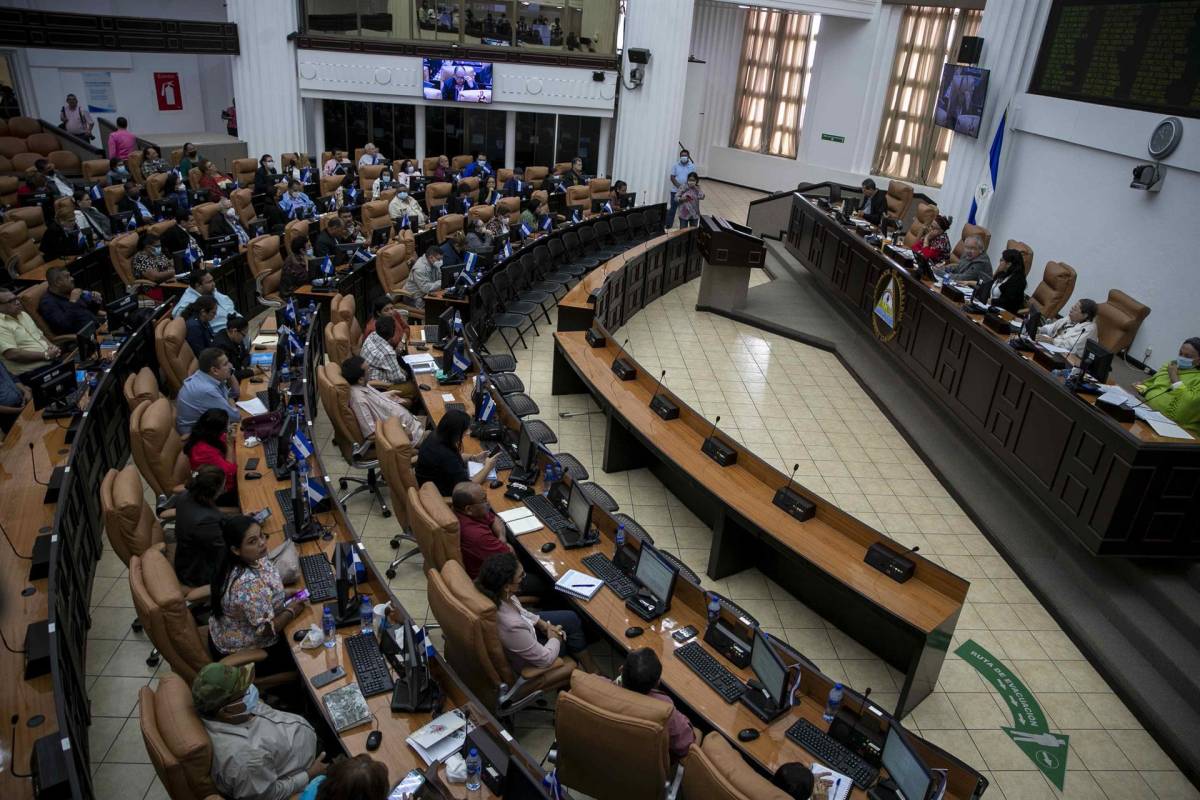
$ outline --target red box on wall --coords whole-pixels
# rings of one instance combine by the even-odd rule
[[[181,86],[178,72],[155,72],[154,75],[156,96],[159,110],[164,111],[182,110]]]

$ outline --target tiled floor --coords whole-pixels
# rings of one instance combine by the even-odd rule
[[[1000,729],[1012,719],[1001,699],[964,661],[948,656],[937,690],[916,709],[905,725],[984,771],[992,782],[986,797],[1031,800],[1046,797],[1171,800],[1200,797],[923,464],[833,355],[695,310],[696,283],[680,287],[644,310],[626,327],[633,355],[649,370],[666,369],[669,388],[709,417],[722,415],[722,429],[786,471],[799,462],[799,480],[863,520],[972,581],[952,647],[973,638],[1013,668],[1036,695],[1053,729],[1071,736],[1065,793],[1054,789]],[[94,714],[91,739],[97,795],[101,800],[165,796],[146,756],[136,721],[136,692],[157,674],[143,663],[149,647],[144,635],[128,631],[133,615],[124,567],[111,551],[104,552],[93,594],[94,622],[89,640],[87,669]],[[609,474],[598,469],[604,427],[598,415],[560,419],[559,412],[595,409],[587,395],[550,395],[552,339],[543,333],[528,353],[518,351],[520,377],[561,440],[556,448],[574,454],[616,500],[661,543],[702,574],[712,533],[646,470]],[[881,705],[896,697],[898,674],[753,569],[722,581],[708,581],[813,659],[825,672],[859,687],[871,686]],[[391,559],[388,541],[398,526],[362,496],[350,503],[351,518],[377,564]],[[429,615],[423,577],[415,558],[402,566],[392,588],[415,617]],[[705,209],[741,221],[753,192],[706,182]],[[515,732],[531,753],[543,755],[553,736],[549,714],[524,713]],[[327,421],[318,422],[319,445],[333,471],[342,470]]]

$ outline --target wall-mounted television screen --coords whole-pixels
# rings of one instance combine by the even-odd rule
[[[443,100],[470,103],[491,103],[493,84],[493,63],[435,58],[424,58],[423,63],[423,95],[426,100]]]
[[[952,130],[957,133],[977,138],[985,105],[989,75],[989,70],[971,66],[947,63],[943,67],[941,82],[934,114],[934,125]]]

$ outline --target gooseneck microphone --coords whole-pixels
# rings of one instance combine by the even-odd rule
[[[630,339],[626,338],[618,350],[617,356],[612,363],[611,368],[612,372],[622,381],[629,381],[635,379],[637,375],[637,369],[628,362],[623,357]]]
[[[783,510],[799,521],[805,521],[815,516],[816,505],[793,487],[794,479],[799,467],[796,462],[787,483],[776,492],[772,502],[776,506]]]
[[[666,373],[665,368],[661,373],[656,385],[654,393],[649,404],[650,408],[661,418],[665,420],[669,420],[676,419],[679,415],[679,408],[674,402],[661,393],[662,381]]]
[[[716,436],[716,429],[721,417],[717,415],[709,435],[703,442],[701,451],[721,466],[726,467],[731,466],[736,463],[738,453],[734,448],[724,442]]]

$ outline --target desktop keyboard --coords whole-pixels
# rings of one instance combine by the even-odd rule
[[[295,522],[290,488],[276,490],[275,493],[277,504],[283,517],[287,524],[294,526]]]
[[[461,411],[466,413],[466,408],[464,404],[459,402],[447,402],[444,407],[446,412],[454,410]]]
[[[560,512],[548,498],[539,494],[534,494],[524,499],[524,504],[537,516],[541,519],[544,524],[557,534],[559,530],[571,524],[566,517]]]
[[[745,684],[735,675],[724,667],[695,640],[675,650],[675,655],[679,658],[726,702],[731,704],[737,701],[746,690]]]
[[[268,391],[262,391],[256,393],[257,399],[265,406],[270,410],[270,404],[269,399],[270,395]]]
[[[865,790],[877,780],[879,771],[856,754],[805,719],[800,719],[786,731],[786,737],[802,747],[835,770],[851,778],[856,786]]]
[[[626,599],[634,595],[637,589],[636,584],[619,570],[604,553],[593,553],[583,558],[582,562],[593,574],[602,579],[609,588],[621,599]]]
[[[278,452],[278,441],[276,437],[271,437],[262,442],[266,464],[270,467],[275,468],[277,464]]]
[[[301,555],[299,562],[305,585],[310,594],[309,603],[315,603],[335,600],[336,595],[333,569],[324,555]]]
[[[378,642],[373,634],[359,633],[345,638],[346,649],[355,672],[360,690],[365,698],[392,691],[395,686],[386,662],[380,651]]]
[[[498,471],[513,470],[515,463],[510,455],[506,450],[501,449],[498,454],[495,469]]]

